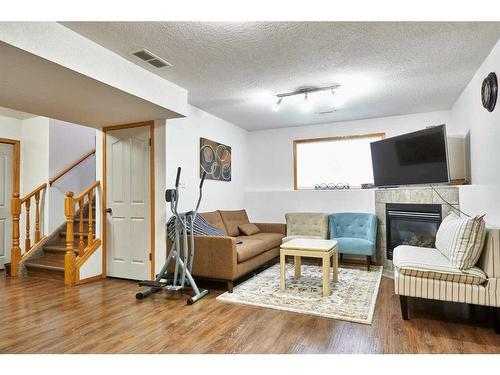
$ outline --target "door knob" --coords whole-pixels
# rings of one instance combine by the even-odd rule
[[[108,208],[104,211],[107,213],[112,214],[112,209],[110,208]]]

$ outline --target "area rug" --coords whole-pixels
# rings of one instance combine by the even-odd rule
[[[369,272],[365,267],[345,266],[339,267],[339,282],[334,284],[331,280],[331,296],[322,298],[322,268],[318,265],[302,265],[301,271],[302,275],[299,280],[294,280],[294,264],[287,264],[286,271],[286,291],[280,292],[280,265],[276,264],[235,287],[233,293],[225,293],[216,298],[225,302],[244,304],[325,317],[366,324],[371,324],[382,274],[382,267],[372,266]]]

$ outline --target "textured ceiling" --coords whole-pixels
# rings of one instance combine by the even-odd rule
[[[65,26],[151,71],[187,89],[190,103],[217,116],[249,130],[303,125],[449,109],[500,37],[500,23],[418,23],[363,22],[355,23],[329,22],[305,22],[210,23],[190,22],[65,22]],[[336,82],[342,85],[336,95],[345,104],[337,106],[335,112],[327,114],[315,113],[333,109],[331,92],[309,97],[315,106],[312,112],[301,111],[302,97],[283,101],[280,111],[274,112],[271,108],[273,94],[291,91],[304,86],[318,86]],[[156,69],[131,56],[130,52],[144,47],[171,63],[172,67]]]

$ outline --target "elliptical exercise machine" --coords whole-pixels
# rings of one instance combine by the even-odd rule
[[[154,281],[143,280],[139,282],[139,286],[145,286],[149,288],[143,292],[136,293],[136,298],[140,300],[149,296],[161,290],[178,291],[187,287],[186,282],[186,278],[195,294],[187,300],[187,304],[190,305],[196,302],[208,294],[208,290],[199,290],[192,276],[192,269],[195,252],[194,239],[194,224],[198,211],[202,197],[202,189],[206,174],[207,173],[203,172],[199,187],[199,197],[195,209],[189,212],[179,213],[177,209],[179,198],[179,183],[181,171],[181,167],[178,167],[176,176],[175,189],[167,189],[165,195],[166,202],[170,202],[171,210],[175,218],[175,233],[172,247],[164,265]],[[175,261],[174,273],[169,275],[168,268],[171,261]],[[188,228],[189,230],[189,238],[190,246],[188,246]]]

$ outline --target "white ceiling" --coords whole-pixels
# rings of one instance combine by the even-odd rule
[[[355,23],[325,22],[306,22],[207,23],[191,22],[64,22],[67,27],[168,80],[189,90],[189,103],[249,130],[294,126],[449,109],[500,37],[500,23],[361,22]],[[300,109],[303,98],[284,101],[279,112],[271,111],[273,94],[292,91],[302,86],[318,86],[335,82],[343,85],[336,95],[346,103],[331,114],[316,114],[315,111],[332,110],[331,93],[311,97],[318,105],[314,112],[305,112]],[[170,63],[172,67],[155,69],[129,53],[144,47]]]
[[[7,108],[6,116],[23,119],[21,112],[25,112],[69,122],[99,128],[106,126],[156,119],[181,117],[179,114],[69,69],[6,43],[0,41],[0,106]]]

